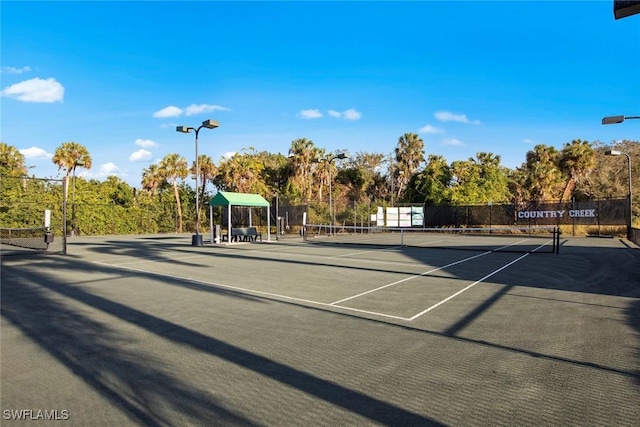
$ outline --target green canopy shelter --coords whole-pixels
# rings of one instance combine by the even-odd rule
[[[227,206],[227,217],[228,235],[231,236],[231,206],[252,207],[266,207],[267,227],[267,241],[270,241],[270,216],[269,211],[270,203],[261,196],[257,194],[240,193],[230,192],[224,192],[220,191],[209,201],[210,209],[210,221],[212,222],[213,215],[212,210],[213,206]],[[213,243],[213,225],[211,229],[211,240]],[[248,218],[252,218],[250,214]]]

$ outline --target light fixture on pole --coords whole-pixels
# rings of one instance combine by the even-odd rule
[[[198,137],[199,131],[203,128],[214,129],[218,127],[219,123],[214,120],[209,119],[202,122],[202,125],[197,128],[182,126],[177,126],[175,131],[183,133],[190,133],[191,131],[195,131],[195,183],[196,202],[195,209],[196,207],[195,218],[195,233],[192,237],[192,246],[202,246],[202,237],[199,232],[199,202],[198,181],[199,173],[198,146]]]
[[[631,116],[617,115],[615,116],[608,116],[603,118],[602,121],[602,125],[614,124],[618,124],[630,119],[640,119],[640,116]]]
[[[628,169],[628,205],[629,209],[627,221],[627,233],[630,238],[632,226],[632,212],[633,214],[632,205],[633,198],[632,193],[632,178],[631,159],[629,154],[616,150],[609,150],[605,152],[605,155],[612,156],[619,156],[623,155],[627,157]]]
[[[75,195],[75,173],[77,165],[82,167],[85,166],[85,162],[79,159],[75,159],[73,166],[72,185],[72,219],[71,236],[75,236],[76,232],[76,216]]]

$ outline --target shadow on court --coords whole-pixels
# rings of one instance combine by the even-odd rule
[[[175,425],[176,420],[170,418],[170,413],[177,413],[199,424],[259,425],[218,401],[216,397],[192,383],[183,382],[179,377],[165,371],[161,363],[132,348],[127,349],[126,337],[118,334],[103,323],[95,321],[76,310],[71,310],[57,301],[62,296],[84,304],[167,340],[222,359],[243,368],[262,375],[375,422],[387,425],[443,425],[428,418],[367,395],[217,339],[92,293],[79,287],[63,283],[39,271],[49,268],[94,269],[119,275],[123,271],[58,258],[36,268],[4,266],[2,286],[2,316],[109,401],[127,413],[130,418],[146,425]],[[240,293],[217,289],[216,292],[241,298],[248,297]],[[174,284],[185,285],[178,280],[169,280]],[[262,298],[250,298],[257,302]],[[181,418],[179,425],[187,420]]]
[[[499,284],[592,293],[617,296],[640,297],[640,270],[634,267],[640,260],[640,249],[624,249],[624,240],[622,247],[596,247],[568,245],[566,239],[560,243],[564,248],[559,256],[547,253],[529,254],[534,264],[538,261],[537,267],[525,270],[509,270],[501,273]],[[246,260],[247,273],[261,270],[260,264],[278,263],[283,266],[282,271],[296,277],[295,266],[335,267],[339,269],[369,272],[415,274],[414,270],[397,268],[391,269],[374,266],[346,265],[338,257],[328,257],[324,260],[301,260],[286,256],[289,254],[273,252],[273,256],[254,255],[249,247],[259,250],[271,245],[208,246],[194,248],[184,243],[177,243],[175,238],[150,237],[130,240],[108,240],[98,243],[74,243],[74,246],[100,254],[140,259],[151,258],[156,261],[165,261],[174,265],[199,266],[209,266],[208,261],[193,262],[180,259],[177,255],[209,255],[218,260]],[[392,249],[406,257],[427,265],[434,259],[439,260],[444,264],[487,252],[492,249],[462,250],[434,248],[399,247]],[[455,272],[458,279],[465,280],[476,280],[476,271],[463,269]],[[298,242],[280,242],[274,245],[295,249],[307,246]],[[320,246],[359,249],[364,245],[341,243],[333,246],[329,244]],[[389,250],[389,246],[366,245],[369,250]],[[449,277],[435,271],[425,277]],[[624,251],[634,255],[620,257]],[[507,256],[516,254],[503,253]],[[68,255],[73,256],[73,251]]]
[[[87,262],[71,253],[68,257],[45,257],[33,265],[2,265],[2,316],[134,422],[147,425],[174,425],[178,415],[181,423],[251,425],[261,424],[260,417],[234,407],[204,386],[168,369],[166,361],[149,355],[144,349],[132,344],[130,336],[113,328],[106,318],[114,318],[154,336],[183,347],[187,351],[217,358],[375,423],[387,425],[442,425],[429,416],[415,412],[334,381],[214,337],[216,331],[206,334],[102,295],[101,291],[114,276],[133,284],[137,280],[154,281],[172,287],[202,291],[251,304],[272,303],[326,313],[324,309],[268,297],[257,296],[183,279],[142,272],[129,273],[121,269]],[[621,249],[569,247],[560,255],[535,255],[531,271],[495,275],[492,283],[500,286],[480,304],[440,333],[402,324],[333,311],[332,316],[399,330],[405,330],[483,348],[521,355],[557,364],[571,365],[632,380],[640,387],[640,372],[581,360],[458,335],[465,328],[518,287],[560,290],[636,298],[625,306],[613,307],[623,309],[626,322],[636,333],[636,342],[621,344],[634,346],[636,359],[640,360],[640,274],[637,268],[638,256],[619,257]],[[244,260],[251,271],[260,271],[264,263],[277,263],[294,275],[297,266],[326,266],[358,271],[413,274],[400,268],[394,269],[342,265],[338,262],[293,260],[275,252],[272,256],[251,254],[261,246],[228,247],[211,253],[209,248],[192,248],[175,240],[153,238],[144,242],[108,240],[103,243],[73,243],[98,255],[114,255],[134,259],[148,257],[192,268],[208,264],[206,259],[195,263],[176,259],[177,254],[211,256],[218,260]],[[61,270],[73,271],[84,274],[77,283],[69,283],[52,273]],[[409,247],[403,253],[419,262],[427,262],[423,252]],[[3,396],[13,382],[4,380],[16,373],[3,371]],[[100,320],[73,305],[89,307],[101,313]],[[597,303],[568,301],[572,304],[602,306]],[[531,295],[514,295],[522,300],[539,298]],[[294,249],[300,246],[296,243],[280,243]],[[138,296],[131,290],[132,304]]]

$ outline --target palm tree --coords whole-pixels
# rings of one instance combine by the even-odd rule
[[[175,154],[168,154],[161,160],[159,168],[160,175],[165,180],[172,184],[176,201],[178,221],[178,233],[182,233],[183,225],[183,220],[182,211],[178,188],[178,179],[182,179],[186,178],[189,172],[187,166],[187,162],[184,157],[174,153]]]
[[[289,155],[292,159],[293,167],[293,174],[292,181],[298,186],[302,200],[306,201],[310,199],[312,186],[311,175],[311,166],[314,161],[319,158],[319,151],[311,140],[304,138],[292,141],[289,151]]]
[[[9,145],[3,142],[0,142],[0,167],[7,170],[5,171],[10,175],[16,174],[19,176],[23,176],[27,174],[27,168],[26,168],[24,155],[14,146]]]
[[[92,160],[87,148],[80,144],[75,142],[65,142],[56,148],[52,161],[54,164],[58,165],[59,170],[64,168],[65,174],[65,193],[68,192],[69,179],[68,179],[72,172],[79,166],[86,169],[90,169],[92,165]]]
[[[213,182],[219,171],[217,167],[213,161],[209,156],[203,154],[198,157],[199,181],[202,185],[199,198],[202,201],[204,201],[206,186],[207,182]],[[190,170],[192,174],[196,173],[195,168],[196,170],[195,160],[192,165]],[[200,214],[198,211],[198,215]]]
[[[398,139],[397,145],[394,151],[395,155],[395,166],[392,170],[392,179],[397,183],[396,188],[397,196],[400,196],[414,173],[416,173],[420,166],[424,161],[424,142],[416,133],[406,133]]]
[[[572,193],[578,181],[588,176],[591,171],[596,167],[596,154],[588,141],[583,141],[578,139],[566,144],[560,154],[559,165],[560,169],[568,178],[561,199],[563,201],[567,200]]]
[[[143,189],[149,191],[154,194],[158,187],[162,184],[163,180],[160,169],[159,165],[155,164],[151,164],[148,169],[143,169],[143,174],[141,184]]]
[[[315,192],[317,197],[318,203],[323,201],[324,188],[329,185],[329,181],[330,177],[335,177],[335,173],[333,173],[333,169],[335,169],[335,165],[333,165],[333,162],[322,161],[318,161],[318,162],[312,173],[311,179],[316,190]],[[323,154],[322,159],[326,158]]]
[[[269,195],[268,187],[262,178],[262,173],[264,169],[264,164],[261,160],[261,158],[252,147],[247,150],[243,150],[232,157],[222,162],[219,167],[219,172],[215,183],[222,189],[246,193],[255,193]]]
[[[544,201],[557,200],[560,195],[559,189],[562,184],[562,174],[558,166],[559,152],[553,147],[540,144],[526,154],[526,161],[521,168],[524,172],[526,177],[526,184],[530,197],[536,201]]]

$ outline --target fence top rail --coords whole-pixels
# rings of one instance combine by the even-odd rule
[[[25,179],[30,180],[49,181],[60,182],[64,182],[64,178],[46,178],[38,177],[20,176],[4,175],[0,175],[1,180],[2,179],[21,179],[19,180]]]

